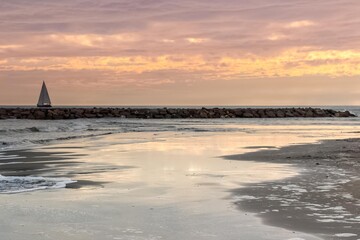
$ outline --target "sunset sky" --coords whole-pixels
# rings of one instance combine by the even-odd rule
[[[360,105],[360,0],[160,0],[0,0],[0,104],[36,104],[42,81],[46,81],[54,105],[349,105]]]

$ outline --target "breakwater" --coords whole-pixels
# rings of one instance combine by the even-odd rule
[[[130,118],[153,119],[189,118],[299,118],[322,117],[356,117],[348,111],[337,111],[329,109],[311,108],[191,108],[107,108],[102,107],[86,108],[74,108],[68,107],[66,108],[0,108],[0,119],[28,119],[49,120],[66,119],[89,118]]]

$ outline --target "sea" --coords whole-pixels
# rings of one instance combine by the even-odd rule
[[[320,136],[324,130],[333,129],[335,133],[343,128],[359,127],[360,122],[360,118],[295,118],[249,119],[174,119],[154,120],[111,118],[104,118],[102,119],[51,120],[49,121],[27,120],[21,120],[13,119],[0,121],[0,150],[21,149],[50,144],[73,139],[84,138],[84,139],[96,136],[134,132],[235,132],[253,132],[257,131],[262,127],[269,128],[273,126],[277,129],[283,125],[285,131],[295,131],[299,126],[305,134],[308,128],[308,131],[313,131],[313,127],[318,126]],[[360,106],[324,106],[319,108],[324,108],[344,111],[348,110],[358,116],[360,116]],[[277,107],[258,106],[250,108],[277,108]],[[202,108],[196,107],[182,106],[177,108]],[[30,106],[10,106],[13,107],[30,108]],[[133,108],[143,108],[147,106],[130,106]],[[165,106],[156,106],[150,108],[161,108]],[[77,106],[80,107],[90,108],[90,106]],[[211,106],[208,108],[215,107],[224,107],[222,106]],[[227,108],[237,108],[236,106],[226,107]],[[279,108],[286,108],[286,106],[280,106]],[[248,108],[246,105],[241,108]],[[105,106],[96,106],[99,107],[107,107]]]

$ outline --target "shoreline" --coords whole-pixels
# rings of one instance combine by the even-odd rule
[[[234,202],[240,210],[254,213],[263,220],[265,224],[290,230],[315,234],[325,239],[342,239],[357,240],[360,236],[360,160],[360,139],[354,138],[341,140],[325,140],[318,143],[286,146],[279,149],[269,149],[237,155],[223,156],[227,160],[233,160],[293,164],[301,170],[299,175],[285,180],[253,184],[249,184],[245,187],[233,190],[231,195],[238,201]]]
[[[26,119],[49,120],[71,119],[88,118],[127,118],[150,119],[193,119],[238,118],[331,118],[338,117],[342,118],[355,117],[357,116],[347,111],[338,111],[330,109],[312,108],[311,107],[305,108],[203,108],[118,108],[107,108],[103,107],[85,108],[73,108],[75,107],[63,108],[58,107],[50,108],[0,108],[0,119]]]

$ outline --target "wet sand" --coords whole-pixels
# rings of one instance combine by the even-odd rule
[[[302,169],[301,174],[284,180],[249,184],[245,187],[231,191],[234,197],[238,198],[237,204],[239,209],[255,213],[268,225],[285,228],[292,230],[315,234],[325,239],[344,239],[355,240],[360,239],[360,139],[346,139],[344,140],[326,140],[316,144],[294,145],[276,149],[267,149],[249,153],[237,155],[225,156],[226,160],[235,160],[289,164],[294,164]]]
[[[262,179],[264,171],[270,169],[271,173],[265,176],[268,181],[296,175],[296,169],[285,164],[264,163],[232,161],[225,161],[217,156],[238,152],[239,146],[245,137],[238,134],[204,134],[142,133],[129,133],[69,142],[55,145],[49,145],[35,149],[1,152],[1,174],[9,176],[19,175],[24,176],[32,175],[48,177],[66,177],[78,182],[70,185],[68,189],[55,189],[15,194],[4,194],[0,199],[0,213],[4,220],[0,220],[0,239],[52,239],[56,240],[69,239],[167,239],[171,240],[190,239],[227,239],[266,240],[291,239],[320,240],[318,237],[298,231],[294,232],[281,228],[263,225],[253,214],[238,210],[233,203],[234,199],[228,200],[230,190],[247,183],[255,183]],[[262,146],[268,146],[270,140],[263,142]]]
[[[86,158],[87,154],[81,154],[70,151],[81,147],[51,147],[52,151],[46,151],[39,149],[33,149],[15,150],[0,152],[0,157],[1,161],[0,168],[2,176],[45,176],[51,178],[76,178],[80,175],[90,175],[96,173],[105,173],[112,170],[120,171],[132,168],[132,166],[99,166],[88,170],[85,166],[86,164],[80,159],[85,156]],[[97,188],[100,187],[109,182],[105,181],[96,181],[88,179],[84,180],[77,180],[73,183],[67,184],[65,188],[76,189],[93,187]]]

